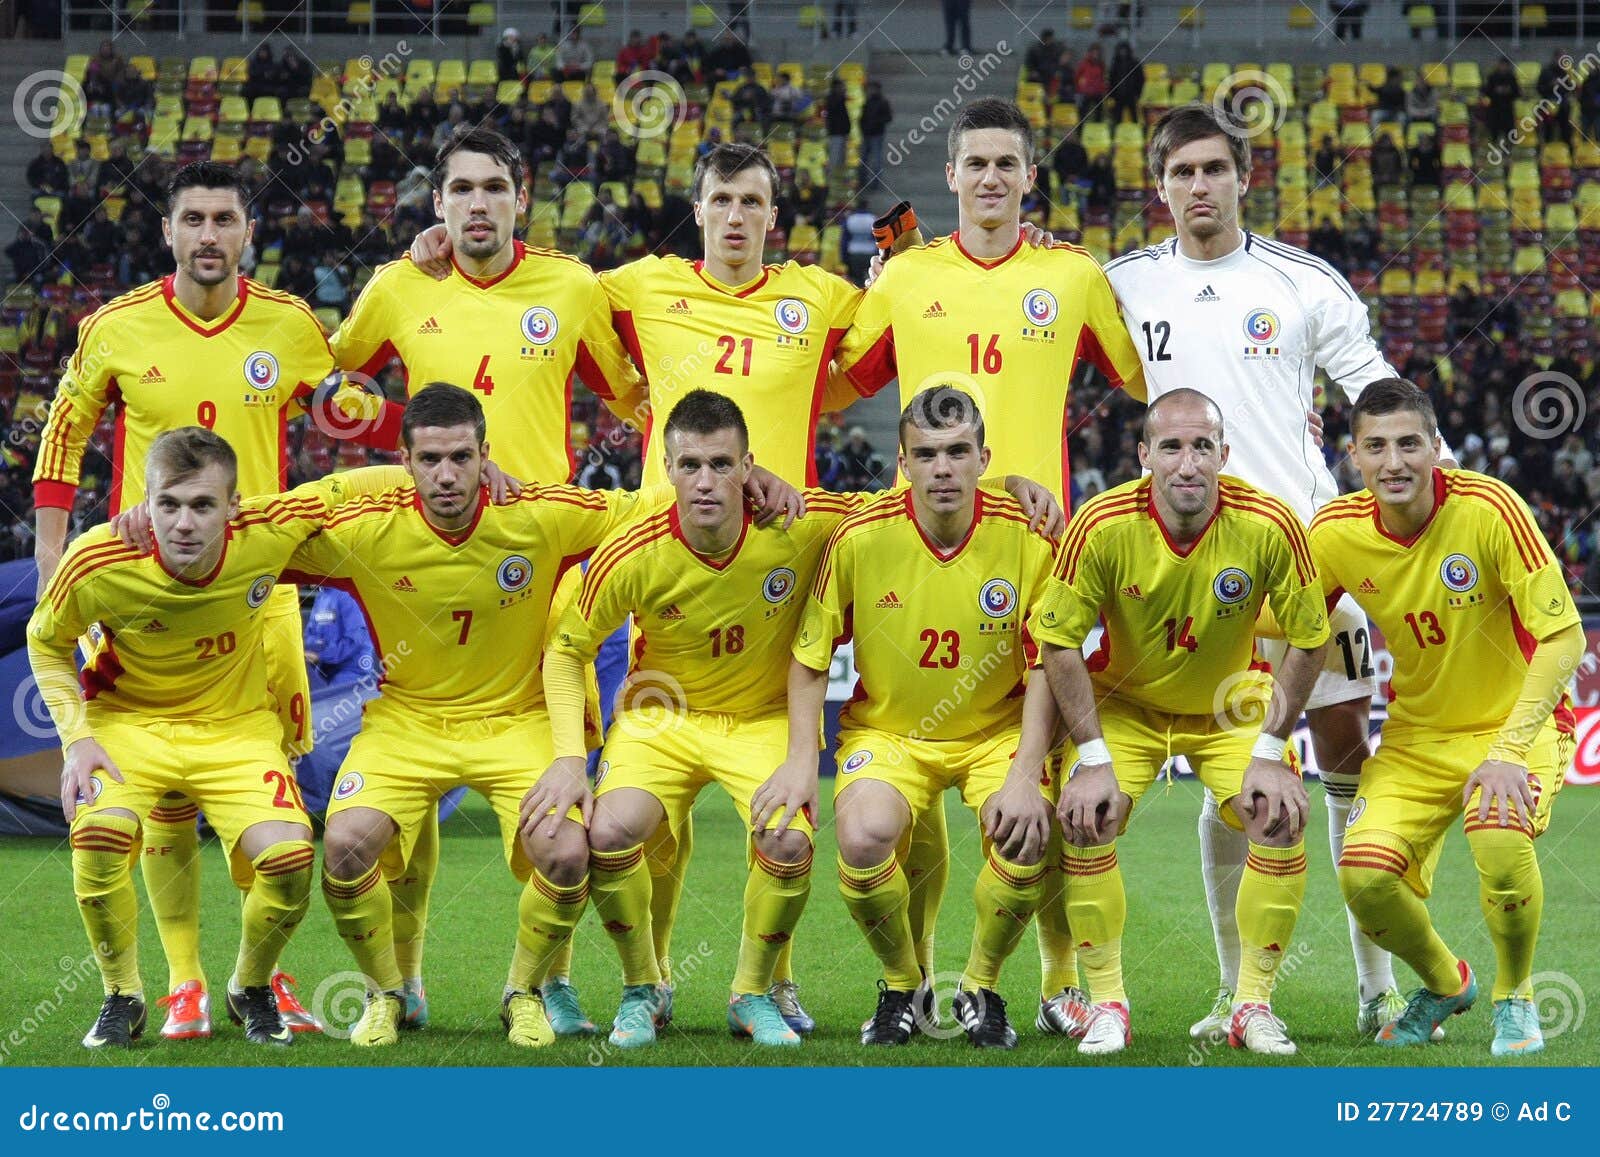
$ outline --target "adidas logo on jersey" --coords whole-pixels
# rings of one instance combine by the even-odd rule
[[[877,602],[876,609],[901,609],[903,605],[895,592],[891,590]]]
[[[1143,601],[1144,597],[1143,593],[1137,583],[1126,586],[1121,589],[1121,594],[1131,599]]]
[[[392,589],[404,593],[415,593],[418,589],[409,578],[410,577],[404,575],[392,584]]]
[[[660,616],[663,621],[681,621],[687,617],[676,604],[670,604],[661,612]]]
[[[940,302],[936,300],[922,315],[924,319],[944,318],[946,315]]]
[[[156,365],[152,364],[140,379],[140,384],[164,383],[166,380]]]
[[[442,334],[442,328],[433,316],[429,316],[424,323],[418,327],[417,333],[420,335],[427,334]]]
[[[141,633],[164,633],[169,629],[158,619],[154,619],[142,628]]]
[[[1358,588],[1358,592],[1362,594],[1376,594],[1380,593],[1377,585],[1369,577],[1364,579]]]
[[[1192,300],[1197,303],[1202,302],[1220,302],[1221,298],[1214,290],[1209,283]]]
[[[691,315],[692,311],[686,298],[680,298],[666,308],[666,312],[670,315]]]

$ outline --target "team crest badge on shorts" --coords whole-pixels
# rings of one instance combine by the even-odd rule
[[[1216,598],[1225,605],[1235,605],[1244,601],[1248,598],[1253,588],[1253,581],[1248,573],[1238,567],[1229,567],[1219,572],[1214,581],[1213,588]]]
[[[1004,618],[1011,614],[1017,605],[1017,594],[1015,588],[1009,581],[1002,578],[992,578],[984,584],[980,591],[979,604],[984,614],[991,618],[999,619]]]
[[[1354,825],[1364,812],[1366,805],[1366,801],[1364,796],[1358,796],[1352,805],[1345,826],[1348,828]]]
[[[534,306],[527,310],[521,320],[520,326],[522,334],[532,345],[543,346],[555,339],[559,329],[558,320],[554,312],[544,306]]]
[[[270,595],[275,584],[275,578],[271,575],[261,575],[251,585],[246,596],[248,605],[252,608],[258,608],[262,606]]]
[[[350,772],[341,777],[333,792],[333,799],[340,801],[350,798],[359,792],[364,787],[364,777],[358,772]]]
[[[500,565],[497,571],[497,584],[508,593],[516,593],[526,587],[531,580],[533,569],[531,562],[525,557],[520,555],[513,555],[507,557]]]
[[[763,585],[763,595],[769,603],[777,604],[783,602],[793,590],[796,580],[795,572],[788,568],[776,568],[767,575]]]
[[[98,774],[90,776],[87,793],[79,792],[77,796],[77,806],[82,807],[91,805],[97,800],[103,789],[103,782]]]
[[[849,774],[858,771],[872,761],[873,755],[871,751],[864,750],[853,753],[841,764],[841,774]]]
[[[258,392],[271,389],[277,382],[279,377],[279,366],[277,360],[270,352],[258,351],[248,355],[244,365],[244,373],[252,390]]]
[[[1479,572],[1475,563],[1466,554],[1454,553],[1445,558],[1441,565],[1440,576],[1445,586],[1453,592],[1460,594],[1469,591],[1477,584]]]

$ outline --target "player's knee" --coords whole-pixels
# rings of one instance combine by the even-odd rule
[[[360,818],[354,812],[343,812],[333,817],[328,824],[324,837],[325,870],[328,875],[337,880],[353,880],[365,875],[376,865],[387,840],[381,837],[387,834],[377,822]]]
[[[1490,827],[1467,831],[1467,840],[1486,897],[1525,892],[1530,874],[1538,873],[1537,858],[1532,840],[1523,829]]]
[[[771,830],[760,833],[753,837],[756,849],[765,858],[777,864],[798,864],[804,862],[812,853],[812,844],[810,838],[805,832],[791,829],[780,834]]]
[[[75,895],[82,902],[94,902],[121,885],[131,873],[133,854],[137,847],[140,831],[140,821],[130,812],[120,809],[109,809],[95,814],[78,816],[72,826],[70,840]]]
[[[255,877],[255,889],[284,908],[304,910],[309,903],[316,852],[307,832],[307,838],[282,840],[269,845],[252,860]]]
[[[542,830],[531,837],[523,837],[523,847],[535,868],[549,881],[558,887],[569,888],[581,883],[589,871],[589,841],[583,825],[571,820],[563,820],[553,838],[544,836]]]
[[[626,822],[625,817],[610,809],[597,809],[589,828],[588,839],[590,847],[596,852],[611,853],[626,850],[642,843],[645,835]]]
[[[1362,762],[1369,756],[1370,701],[1363,698],[1325,706],[1308,711],[1307,718],[1319,767],[1333,775],[1358,778]]]
[[[1347,843],[1345,856],[1341,859],[1337,871],[1338,881],[1347,906],[1359,917],[1364,913],[1384,910],[1398,895],[1400,889],[1407,886],[1400,873],[1392,867],[1364,863],[1352,858]]]
[[[836,836],[841,859],[850,867],[863,868],[882,863],[895,850],[901,834],[900,825],[894,815],[886,810],[869,806],[860,806],[840,812],[836,818]]]

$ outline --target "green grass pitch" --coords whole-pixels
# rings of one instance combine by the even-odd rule
[[[798,1050],[766,1051],[729,1038],[723,1012],[737,949],[745,858],[735,812],[714,788],[696,809],[697,845],[675,937],[679,976],[676,1021],[654,1049],[626,1053],[606,1046],[603,1035],[525,1052],[504,1042],[497,1005],[514,933],[517,886],[505,870],[492,814],[476,796],[446,826],[425,960],[433,1025],[394,1048],[365,1052],[335,1038],[302,1038],[288,1051],[253,1049],[223,1017],[211,1042],[160,1042],[158,1009],[143,1041],[130,1053],[92,1056],[77,1043],[95,1014],[100,989],[71,897],[66,845],[40,840],[0,840],[0,1064],[45,1065],[744,1065],[748,1064],[1065,1065],[1088,1063],[1071,1044],[1033,1030],[1039,968],[1033,936],[1027,936],[1001,982],[1022,1041],[1012,1053],[976,1052],[961,1039],[919,1039],[902,1050],[867,1050],[857,1043],[858,1026],[874,1006],[876,966],[837,894],[826,803],[813,892],[795,951],[804,1002],[820,1024],[817,1034]],[[1301,1048],[1299,1057],[1273,1062],[1222,1047],[1196,1048],[1185,1027],[1207,1008],[1216,982],[1197,856],[1198,785],[1181,780],[1169,789],[1157,786],[1139,810],[1119,852],[1129,891],[1129,929],[1124,952],[1136,1037],[1118,1062],[1129,1065],[1480,1065],[1490,1063],[1489,989],[1495,962],[1478,906],[1476,882],[1459,828],[1447,840],[1431,909],[1445,939],[1476,967],[1484,993],[1471,1013],[1450,1023],[1447,1042],[1418,1050],[1383,1051],[1354,1037],[1354,982],[1342,907],[1329,862],[1321,792],[1314,786],[1308,895],[1275,1004]],[[1536,964],[1547,1031],[1564,1023],[1536,1064],[1600,1064],[1600,1039],[1582,1026],[1588,992],[1600,993],[1600,874],[1600,789],[1568,788],[1556,806],[1553,827],[1539,845],[1546,885],[1544,924]],[[347,974],[352,968],[319,895],[285,959],[308,1006],[325,982],[324,1003],[348,1023],[358,1011]],[[980,855],[975,822],[955,799],[948,799],[954,863],[939,930],[938,965],[953,980],[964,959],[971,926],[970,888]],[[240,910],[216,846],[206,846],[204,957],[212,990],[219,993],[231,967]],[[621,983],[612,947],[591,912],[580,926],[574,979],[594,1020],[608,1024]],[[141,928],[142,971],[153,1001],[166,976],[147,910]]]

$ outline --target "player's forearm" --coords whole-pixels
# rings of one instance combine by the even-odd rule
[[[1070,737],[1076,746],[1102,739],[1092,682],[1080,649],[1047,644],[1042,647],[1042,661],[1056,708],[1067,726]]]
[[[1525,765],[1528,752],[1543,729],[1567,688],[1586,648],[1586,638],[1581,624],[1574,625],[1538,643],[1530,660],[1519,695],[1507,720],[1491,745],[1487,758]]]
[[[36,512],[36,534],[34,555],[39,573],[39,589],[41,593],[58,566],[64,549],[70,514],[69,510],[57,507],[37,507]]]
[[[787,683],[788,741],[788,757],[792,759],[816,759],[820,748],[820,727],[826,696],[827,670],[818,671],[792,658]]]
[[[1279,740],[1287,740],[1303,711],[1323,666],[1328,643],[1312,649],[1290,646],[1280,670],[1275,673],[1271,701],[1262,728],[1262,735]]]
[[[344,502],[349,502],[358,498],[382,494],[404,485],[411,479],[405,468],[395,465],[380,465],[360,468],[342,473],[339,477],[346,487]]]
[[[1054,697],[1047,678],[1043,672],[1036,671],[1027,686],[1024,701],[1020,741],[1012,765],[1020,767],[1035,768],[1042,764],[1049,754],[1059,718]]]
[[[70,646],[65,649],[46,646],[30,639],[28,643],[29,658],[37,687],[55,725],[63,751],[79,739],[92,737],[93,732],[88,722]]]
[[[573,652],[557,647],[550,647],[545,652],[543,666],[543,682],[554,750],[556,758],[586,758],[583,720],[586,697],[583,660]]]

